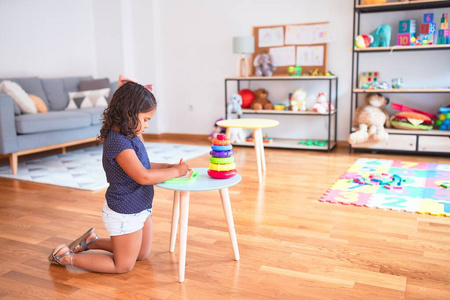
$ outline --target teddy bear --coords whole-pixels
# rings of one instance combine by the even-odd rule
[[[236,113],[238,118],[240,118],[242,114],[242,96],[238,94],[233,94],[230,101],[227,106],[227,110],[228,118],[231,118],[231,115],[233,111]]]
[[[273,60],[272,55],[264,53],[263,54],[259,54],[255,56],[255,58],[253,62],[253,66],[255,67],[255,76],[272,76],[273,72],[276,68],[273,64]]]
[[[269,110],[274,108],[273,104],[271,102],[268,98],[269,93],[267,90],[263,89],[259,89],[254,91],[255,98],[254,99],[251,104],[250,108],[256,110],[265,109]]]
[[[316,103],[313,105],[312,110],[321,114],[325,114],[329,112],[329,110],[334,110],[334,105],[329,103],[329,102],[327,99],[326,94],[322,92],[323,93],[319,93],[316,98]]]
[[[292,110],[295,111],[306,111],[306,99],[307,95],[305,91],[301,88],[298,88],[292,93],[290,101],[290,105]]]
[[[384,97],[381,93],[369,93],[366,98],[364,105],[356,109],[355,116],[353,122],[354,127],[359,127],[358,130],[350,134],[348,141],[351,145],[361,143],[368,141],[369,137],[376,141],[384,141],[388,139],[389,135],[384,127],[390,127],[389,116],[385,108],[385,106],[389,103],[389,99]]]

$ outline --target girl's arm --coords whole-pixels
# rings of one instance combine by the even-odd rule
[[[173,167],[175,166],[175,164],[161,163],[151,163],[151,169],[161,169]]]
[[[184,163],[171,166],[170,168],[168,163],[166,168],[147,169],[143,166],[136,154],[134,150],[130,149],[126,149],[117,155],[115,159],[127,175],[131,177],[133,180],[142,185],[151,185],[163,182],[172,178],[178,177],[186,174],[189,170],[188,165]],[[155,164],[157,165],[164,165],[164,164]],[[154,164],[151,164],[152,168]]]

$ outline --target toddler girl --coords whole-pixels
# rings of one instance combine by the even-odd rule
[[[105,196],[106,200],[102,210],[103,222],[111,238],[99,238],[92,228],[68,245],[62,244],[53,249],[48,259],[51,263],[63,265],[70,265],[94,272],[113,273],[123,273],[131,270],[137,260],[143,260],[150,254],[152,242],[152,203],[154,195],[153,185],[186,174],[189,168],[184,162],[176,165],[150,162],[144,145],[138,136],[148,127],[148,123],[155,113],[157,104],[150,85],[142,86],[134,80],[120,76],[119,81],[119,87],[114,94],[110,103],[103,113],[103,125],[101,129],[99,138],[103,143],[103,165],[109,185]],[[105,253],[88,254],[83,252],[90,249],[101,249],[112,253],[112,255]]]

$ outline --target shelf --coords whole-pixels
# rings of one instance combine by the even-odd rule
[[[435,44],[437,45],[429,45],[407,46],[401,46],[397,45],[386,47],[377,47],[361,48],[353,49],[353,51],[360,53],[367,53],[382,52],[386,52],[413,51],[425,51],[442,50],[446,50],[450,49],[450,45],[449,44],[441,45]]]
[[[262,81],[279,80],[324,80],[335,79],[338,77],[334,76],[269,76],[271,77],[267,76],[266,77],[262,76],[259,77],[255,76],[252,76],[248,77],[235,77],[225,78],[225,80],[230,80],[249,81],[258,80]]]
[[[395,11],[415,10],[426,9],[430,9],[450,7],[450,1],[446,0],[426,1],[428,0],[418,0],[420,1],[400,2],[392,2],[383,4],[361,5],[355,5],[355,11],[362,13],[390,12]]]
[[[300,139],[280,139],[276,138],[278,139],[274,139],[273,143],[264,143],[264,148],[278,148],[297,149],[321,151],[328,151],[328,144],[325,146],[308,146],[300,144],[298,143],[302,140]],[[253,142],[242,142],[240,143],[233,143],[233,146],[247,146],[254,147],[254,146]],[[330,150],[331,150],[336,146],[336,142],[335,141],[331,141],[331,146]]]
[[[450,89],[449,88],[435,89],[424,89],[426,88],[420,89],[404,89],[406,88],[398,89],[361,89],[357,88],[352,90],[355,93],[450,93]]]
[[[391,128],[385,128],[386,131],[390,134],[397,135],[395,134],[408,135],[412,135],[431,136],[450,136],[450,131],[436,130],[407,130]],[[354,132],[358,129],[352,127],[352,132]]]
[[[260,114],[281,115],[300,115],[321,116],[326,116],[330,115],[327,113],[325,114],[321,114],[313,111],[289,111],[269,110],[260,110],[246,109],[242,109],[243,114]],[[331,115],[332,115],[336,114],[336,110],[332,110],[330,114]]]

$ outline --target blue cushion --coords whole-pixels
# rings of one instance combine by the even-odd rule
[[[86,112],[76,111],[63,111],[61,112],[51,112],[39,114],[24,114],[15,117],[16,130],[18,134],[26,134],[42,132],[66,130],[91,126],[92,118],[90,114]]]
[[[42,85],[47,96],[48,97],[49,107],[51,111],[59,111],[64,110],[67,106],[69,101],[68,92],[73,92],[78,91],[78,86],[80,81],[92,78],[91,76],[87,76],[83,77],[75,77],[57,78],[41,79]]]

